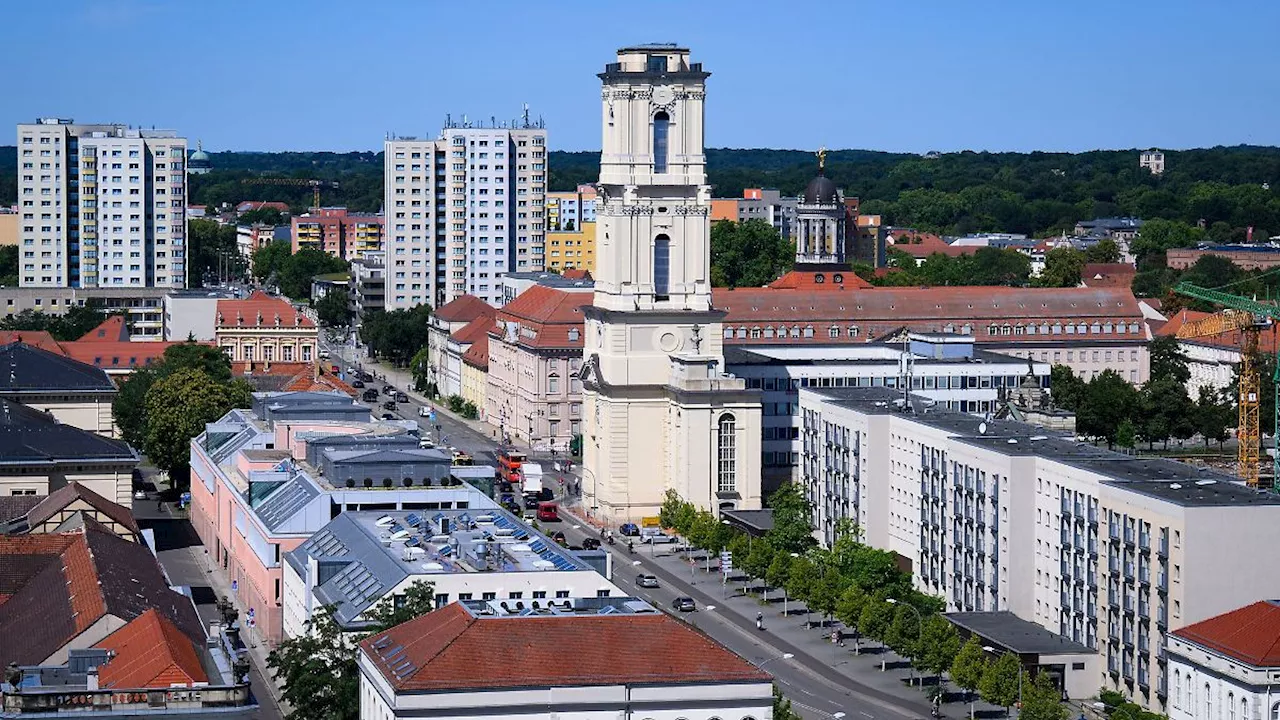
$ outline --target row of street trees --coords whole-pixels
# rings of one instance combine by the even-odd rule
[[[1107,370],[1087,381],[1080,378],[1068,367],[1056,364],[1052,369],[1051,384],[1055,401],[1062,407],[1077,413],[1077,432],[1081,435],[1106,441],[1109,447],[1133,448],[1139,440],[1152,447],[1158,442],[1167,447],[1170,439],[1186,440],[1200,434],[1206,445],[1211,441],[1224,442],[1237,421],[1233,392],[1202,387],[1194,401],[1187,393],[1186,384],[1190,377],[1187,357],[1179,348],[1175,337],[1160,337],[1150,342],[1150,379],[1140,387],[1135,387],[1113,370]]]
[[[347,271],[349,267],[348,263],[317,248],[305,247],[294,253],[290,241],[274,241],[254,251],[251,261],[251,273],[255,280],[262,285],[276,285],[285,296],[297,301],[310,300],[312,284],[314,276]]]
[[[134,370],[121,385],[112,406],[113,416],[124,440],[144,452],[152,463],[169,474],[177,488],[188,481],[191,439],[203,432],[206,424],[216,420],[235,408],[248,408],[251,403],[251,388],[243,379],[233,378],[228,357],[218,348],[187,341],[167,348],[159,363]]]
[[[710,511],[698,509],[669,490],[660,511],[660,522],[706,552],[708,558],[725,550],[731,551],[734,568],[764,584],[753,588],[767,603],[770,589],[783,592],[784,615],[790,615],[789,602],[803,602],[807,627],[829,627],[835,619],[852,632],[857,654],[865,637],[909,660],[919,671],[936,677],[935,692],[941,692],[943,675],[947,672],[958,686],[1006,709],[1018,700],[1019,663],[1017,657],[1007,653],[992,661],[973,636],[964,645],[954,626],[941,615],[946,602],[915,590],[909,573],[899,568],[895,554],[860,543],[858,528],[847,518],[838,525],[835,542],[828,548],[818,547],[810,520],[810,506],[797,485],[787,483],[770,497],[774,526],[763,538],[752,538],[717,519]],[[1023,715],[1030,720],[1066,720],[1066,710],[1049,677],[1023,682]],[[1028,716],[1029,692],[1041,707]],[[814,612],[822,619],[816,624],[810,620]]]

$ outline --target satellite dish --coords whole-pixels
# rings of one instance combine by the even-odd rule
[[[987,430],[987,426],[986,422],[981,422],[978,427],[978,433],[984,436]]]

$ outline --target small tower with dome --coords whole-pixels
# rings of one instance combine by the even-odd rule
[[[818,175],[809,182],[796,208],[796,266],[845,266],[848,262],[846,247],[846,209],[843,195],[832,180],[825,175],[826,148],[821,148],[816,154],[818,161]]]
[[[212,165],[209,155],[202,150],[202,141],[197,141],[197,147],[196,151],[192,153],[188,160],[187,167],[188,174],[205,174],[211,171]]]

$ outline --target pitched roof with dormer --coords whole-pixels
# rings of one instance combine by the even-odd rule
[[[64,355],[21,342],[14,342],[0,347],[0,394],[13,395],[28,393],[70,392],[79,393],[115,393],[115,386],[103,370]]]
[[[215,327],[219,329],[254,328],[261,329],[284,328],[316,328],[315,323],[301,311],[297,309],[285,299],[268,295],[260,290],[256,290],[246,299],[217,299],[216,320]]]
[[[499,310],[490,333],[490,337],[537,349],[572,349],[581,350],[584,319],[582,307],[592,305],[593,297],[590,293],[570,292],[540,285],[533,285]]]
[[[493,307],[478,297],[471,295],[462,295],[436,309],[433,314],[436,319],[451,323],[468,323],[479,317],[492,317],[496,311]]]

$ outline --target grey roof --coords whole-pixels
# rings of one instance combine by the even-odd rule
[[[722,510],[720,514],[732,524],[743,528],[752,534],[759,536],[773,529],[773,510],[769,508],[754,510]]]
[[[594,280],[568,278],[556,273],[536,271],[505,273],[502,277],[514,280],[527,280],[543,286],[566,290],[580,289],[585,290],[593,290],[595,285]]]
[[[101,369],[49,351],[19,342],[13,342],[0,347],[0,393],[31,393],[55,391],[85,393],[115,393],[117,389],[105,372]]]
[[[279,531],[301,510],[321,494],[319,489],[303,475],[299,473],[266,496],[254,509],[255,513],[268,530],[275,532]]]
[[[331,451],[327,453],[332,459],[335,464],[366,464],[389,463],[407,463],[436,461],[444,463],[451,463],[452,458],[442,450],[413,448],[415,449]]]
[[[1095,473],[1109,480],[1106,484],[1128,491],[1140,493],[1185,507],[1260,505],[1280,505],[1280,495],[1247,488],[1237,477],[1208,468],[1167,459],[1128,455],[1078,441],[1074,437],[1026,423],[1008,420],[990,420],[932,405],[919,395],[911,395],[913,420],[951,433],[955,441],[980,447],[1008,456],[1039,457]],[[816,391],[836,405],[871,414],[901,414],[903,410],[901,390],[881,387],[865,388],[824,388]]]
[[[1094,650],[1051,631],[1037,624],[1020,618],[1008,611],[992,612],[965,612],[944,614],[945,618],[958,627],[977,635],[982,639],[1009,651],[1019,654],[1052,655],[1059,654],[1095,654]]]
[[[0,465],[13,464],[52,463],[94,461],[115,461],[136,463],[139,457],[126,443],[58,422],[47,413],[8,400],[0,399]]]
[[[821,173],[809,182],[805,189],[803,197],[805,205],[826,205],[837,204],[839,200],[837,187],[833,181]]]

